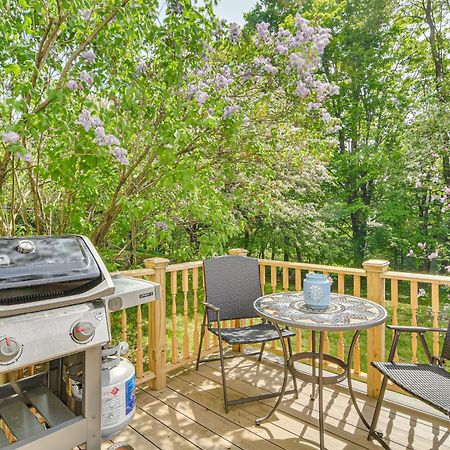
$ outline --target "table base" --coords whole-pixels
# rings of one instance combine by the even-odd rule
[[[323,399],[323,387],[341,382],[347,378],[350,397],[355,408],[364,425],[370,430],[370,425],[363,415],[357,403],[352,384],[351,371],[354,350],[356,343],[361,331],[357,330],[353,336],[351,344],[349,348],[346,362],[334,356],[324,353],[324,331],[319,331],[319,352],[315,350],[316,346],[315,331],[312,331],[312,352],[301,352],[293,355],[289,359],[285,341],[282,338],[281,331],[278,325],[274,324],[280,336],[280,340],[282,344],[284,360],[284,375],[283,384],[278,398],[272,409],[266,416],[256,419],[256,425],[259,425],[270,418],[276,411],[286,391],[287,380],[289,371],[295,377],[303,381],[310,382],[312,386],[311,400],[315,400],[318,395],[319,405],[319,418],[320,450],[325,449],[324,442],[324,422]],[[301,372],[294,367],[294,362],[311,358],[312,362],[312,375]],[[332,375],[323,375],[324,360],[336,365],[343,370],[341,373]],[[380,435],[372,435],[385,449],[390,449]],[[318,392],[316,392],[316,384],[318,387]],[[318,368],[318,375],[315,374]]]

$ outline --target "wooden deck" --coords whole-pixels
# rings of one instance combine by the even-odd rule
[[[309,400],[310,385],[300,384],[299,399],[286,395],[273,419],[259,427],[255,427],[255,419],[267,413],[275,399],[235,406],[226,414],[223,407],[219,362],[209,362],[202,365],[197,373],[191,365],[168,374],[168,386],[160,391],[151,391],[144,385],[138,388],[137,397],[138,408],[134,420],[127,430],[112,441],[125,441],[134,446],[135,450],[154,449],[173,450],[192,449],[252,449],[256,450],[295,449],[318,449],[318,404]],[[382,411],[378,428],[386,434],[386,441],[392,449],[450,449],[449,420],[420,403],[399,394],[389,393],[388,401]],[[328,449],[336,450],[343,449],[382,448],[379,444],[367,441],[367,432],[352,405],[345,387],[325,388],[325,411],[326,445]],[[255,359],[246,357],[228,360],[230,399],[273,391],[281,387],[281,368],[272,362],[258,364]],[[358,401],[366,417],[371,418],[375,401],[359,393]],[[404,402],[416,410],[398,404]],[[111,441],[102,447],[106,449]]]

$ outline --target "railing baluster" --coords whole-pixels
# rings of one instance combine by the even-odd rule
[[[343,332],[339,332],[338,343],[338,358],[342,360],[344,359],[344,336]],[[344,294],[345,292],[345,277],[343,273],[339,273],[338,276],[338,293],[340,294]]]
[[[189,324],[188,319],[188,300],[189,278],[189,274],[188,269],[182,269],[182,280],[183,302],[184,328],[183,341],[183,358],[185,359],[189,358],[190,352],[189,332],[188,327]]]
[[[431,283],[431,297],[432,305],[433,323],[433,327],[439,327],[438,319],[439,311],[439,284],[435,283]],[[433,334],[433,354],[439,356],[439,333],[435,332]]]
[[[196,352],[198,348],[199,342],[199,336],[198,305],[198,288],[199,284],[198,279],[198,272],[199,272],[197,267],[194,267],[192,275],[193,292],[194,300],[194,330],[193,334],[194,352]]]
[[[137,305],[137,343],[136,366],[136,378],[143,378],[143,349],[142,322],[142,316],[141,305]]]
[[[178,351],[177,330],[177,318],[176,314],[177,308],[176,304],[177,288],[177,276],[178,272],[174,270],[171,274],[171,284],[172,306],[172,337],[171,344],[172,354],[172,361],[174,364],[178,362]]]
[[[411,281],[410,288],[410,296],[411,318],[411,326],[417,326],[417,320],[418,298],[418,281]],[[411,333],[412,357],[412,362],[415,363],[417,362],[417,333]]]
[[[271,267],[271,285],[272,293],[276,292],[277,286],[277,267],[273,265]]]
[[[210,332],[206,330],[205,332],[204,339],[204,346],[208,351],[211,347],[210,340]],[[204,301],[208,300],[206,299],[205,280],[204,274],[203,272],[202,281],[203,289]]]
[[[260,274],[261,293],[261,295],[264,295],[265,293],[265,289],[266,275],[265,277],[266,271],[265,272],[266,266],[262,265],[259,266]]]
[[[286,293],[289,289],[289,272],[288,267],[283,267],[282,276],[283,291],[284,290]]]
[[[392,324],[397,326],[398,322],[398,280],[396,279],[392,279],[391,282],[391,294],[392,316]],[[394,361],[398,363],[398,353],[396,350],[394,357]],[[394,332],[392,332],[392,337],[394,334]]]
[[[271,285],[272,293],[276,292],[277,286],[277,267],[273,265],[271,267]],[[276,348],[276,341],[272,341],[271,344],[271,348],[274,349]]]

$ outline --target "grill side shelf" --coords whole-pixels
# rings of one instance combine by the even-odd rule
[[[21,440],[43,431],[44,429],[35,416],[31,412],[24,402],[17,396],[14,396],[1,401],[0,404],[0,415],[17,440]]]
[[[61,424],[75,417],[75,414],[54,394],[47,388],[41,385],[42,386],[37,386],[25,392],[24,393],[30,402],[46,420],[51,427]]]

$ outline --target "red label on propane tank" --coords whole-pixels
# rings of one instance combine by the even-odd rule
[[[117,387],[113,387],[112,391],[111,389],[111,394],[115,396],[119,391],[119,388]]]

